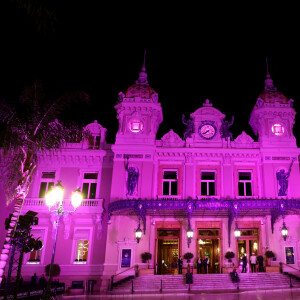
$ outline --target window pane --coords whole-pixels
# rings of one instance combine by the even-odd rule
[[[51,190],[53,188],[54,184],[54,182],[50,182],[48,183],[48,187],[47,191]]]
[[[207,182],[201,182],[201,195],[206,196],[207,194]]]
[[[251,182],[246,182],[246,196],[252,196]]]
[[[89,183],[83,183],[82,193],[83,197],[83,199],[87,199],[88,197],[88,193]]]
[[[84,179],[97,179],[98,177],[98,173],[85,173],[84,175]]]
[[[39,198],[44,198],[45,196],[47,186],[47,182],[41,182],[39,194]]]
[[[209,195],[211,196],[215,195],[215,183],[213,182],[209,182]]]
[[[251,172],[239,172],[239,180],[251,180]]]
[[[89,197],[89,199],[95,199],[96,197],[96,188],[97,184],[95,183],[91,183]]]
[[[244,191],[244,183],[243,182],[239,182],[238,185],[238,190],[239,196],[245,196]]]
[[[163,195],[169,195],[169,182],[163,182]]]
[[[202,172],[201,175],[201,179],[204,180],[214,180],[215,178],[215,173],[213,172]]]
[[[42,172],[42,178],[55,179],[55,172]]]
[[[87,261],[88,255],[89,241],[87,240],[85,240],[83,244],[83,248],[82,259],[86,261]]]
[[[84,240],[79,240],[78,243],[77,250],[76,259],[80,260],[81,259],[82,259],[83,241]]]
[[[164,171],[164,179],[177,179],[177,171]]]
[[[173,181],[172,183],[171,181],[171,195],[177,195],[178,194],[177,191],[177,181]]]

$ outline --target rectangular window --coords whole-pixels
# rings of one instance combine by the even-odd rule
[[[238,190],[239,196],[252,196],[252,176],[251,172],[239,172],[238,174],[239,178],[238,185]]]
[[[75,262],[79,262],[86,263],[86,262],[88,258],[89,242],[90,241],[81,239],[77,241],[76,254]]]
[[[96,191],[97,185],[98,173],[84,173],[82,190],[83,198],[84,199],[95,199],[96,197]]]
[[[215,172],[208,171],[205,171],[201,172],[201,196],[215,196]]]
[[[178,195],[178,174],[177,170],[164,170],[163,173],[163,195],[171,196],[172,195]]]
[[[45,194],[46,194],[48,190],[54,186],[55,176],[55,172],[42,172],[40,188],[39,193],[39,198],[45,198]]]
[[[34,262],[39,263],[41,258],[41,251],[42,249],[38,250],[34,250],[30,252],[29,260],[28,261],[29,263],[33,263]],[[41,242],[43,243],[42,239]]]

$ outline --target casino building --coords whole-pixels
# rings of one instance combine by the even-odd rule
[[[38,212],[39,224],[32,229],[34,237],[40,237],[44,244],[44,249],[26,254],[22,271],[24,278],[36,272],[39,277],[46,265],[50,263],[54,238],[53,217],[45,204],[45,192],[60,179],[65,189],[64,204],[68,207],[72,191],[79,185],[84,195],[84,200],[75,213],[63,215],[59,227],[55,262],[61,266],[60,281],[96,279],[102,290],[106,289],[111,276],[125,270],[124,274],[134,273],[133,265],[138,264],[140,269],[147,269],[148,264],[142,261],[141,254],[148,251],[152,254],[148,272],[160,274],[173,274],[177,272],[177,258],[190,251],[197,258],[209,257],[209,273],[227,272],[231,264],[224,256],[229,250],[235,254],[233,261],[236,266],[245,253],[249,258],[252,253],[263,256],[267,250],[273,251],[277,259],[271,263],[275,269],[280,261],[298,268],[300,257],[299,239],[300,213],[299,165],[298,158],[300,151],[297,147],[293,129],[296,114],[292,99],[288,99],[276,89],[269,74],[266,78],[264,89],[253,103],[253,110],[249,114],[249,123],[258,139],[254,141],[244,130],[234,139],[230,132],[231,122],[227,121],[225,115],[206,98],[196,111],[191,112],[188,120],[182,119],[187,128],[182,137],[172,129],[159,139],[156,134],[163,119],[163,110],[158,95],[148,82],[146,70],[144,65],[137,81],[125,91],[119,93],[118,101],[115,107],[119,126],[114,144],[107,144],[105,138],[106,130],[97,121],[86,126],[93,136],[92,140],[67,145],[61,151],[41,154],[38,170],[23,208],[24,214],[29,210]],[[287,237],[281,234],[287,228]]]

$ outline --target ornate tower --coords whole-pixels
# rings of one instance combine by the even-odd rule
[[[148,83],[146,69],[144,60],[144,63],[138,79],[135,84],[129,87],[125,93],[121,92],[119,94],[119,102],[115,107],[117,113],[117,117],[119,121],[119,128],[116,137],[115,145],[125,144],[130,145],[128,144],[154,145],[158,128],[163,119],[162,114],[162,109],[160,103],[158,103],[158,95],[152,87],[150,87]]]
[[[274,85],[269,73],[267,72],[264,91],[259,96],[251,114],[249,123],[256,135],[258,135],[258,142],[260,142],[262,148],[289,147],[296,147],[296,140],[293,133],[293,126],[295,122],[295,117],[296,113],[293,107],[293,99],[288,100],[286,96],[279,92]]]

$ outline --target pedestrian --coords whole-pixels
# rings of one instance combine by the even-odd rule
[[[203,261],[204,270],[205,274],[208,274],[208,270],[209,260],[207,256],[206,255]]]
[[[200,256],[197,261],[197,274],[201,274],[202,270],[202,261]]]
[[[254,252],[252,252],[252,254],[250,258],[251,271],[252,273],[256,272],[256,270],[257,258]]]
[[[234,267],[232,272],[230,274],[232,281],[238,283],[239,281],[239,277],[235,267]]]
[[[2,277],[1,286],[0,285],[1,288],[5,288],[6,284],[6,277],[3,273]]]
[[[35,272],[34,274],[31,278],[30,282],[32,285],[36,285],[37,283],[37,276]]]
[[[181,257],[182,256],[179,256],[178,261],[178,274],[182,274],[182,271],[183,261]]]
[[[258,263],[259,267],[259,269],[258,267],[259,272],[264,272],[263,261],[264,260],[263,256],[259,255],[257,258]]]
[[[245,253],[242,259],[242,273],[247,273],[247,254]]]
[[[46,281],[45,277],[43,273],[39,279],[38,284],[41,286],[46,286],[47,282],[47,279]]]

